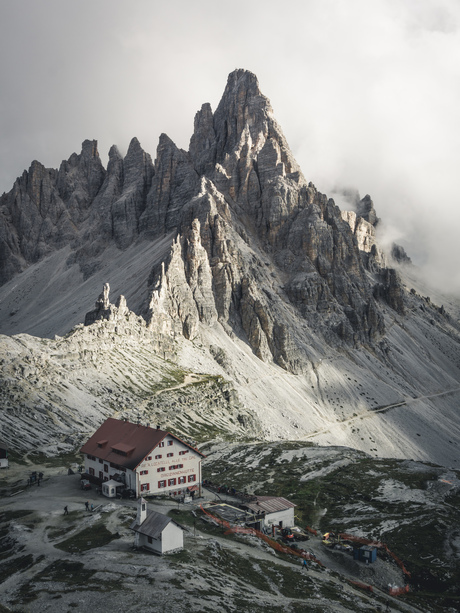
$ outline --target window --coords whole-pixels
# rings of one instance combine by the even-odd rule
[[[152,460],[152,456],[147,456],[145,459],[145,461],[149,461]]]
[[[181,484],[186,483],[186,477],[184,476],[182,476],[178,478],[178,483]]]
[[[157,470],[157,472],[163,472],[165,471],[165,467],[159,467]]]
[[[188,482],[195,482],[196,480],[196,475],[193,474],[188,476]]]
[[[167,443],[168,446],[172,446],[173,445],[173,441],[172,440],[168,440]]]
[[[158,482],[158,488],[165,488],[166,486],[166,481],[164,480]]]
[[[103,462],[103,461],[104,460],[100,459],[98,460],[101,465]]]
[[[156,455],[155,458],[156,459],[161,459],[162,457],[161,453],[160,455]]]
[[[164,441],[163,441],[159,443],[158,447],[164,447]]]
[[[99,478],[102,479],[103,479],[103,472],[101,471],[99,471]]]
[[[181,450],[183,451],[179,451],[179,455],[184,455],[188,453],[188,450]]]
[[[153,543],[153,538],[149,536],[146,538],[148,539],[148,543],[151,544]]]
[[[183,464],[177,464],[179,465],[175,465],[169,466],[169,470],[175,470],[183,468]]]
[[[148,474],[148,470],[142,470],[141,472],[140,470],[140,475],[144,475]]]
[[[95,473],[94,468],[91,468],[91,466],[88,470],[89,475],[94,475]]]
[[[172,457],[175,455],[173,454],[175,453],[171,452],[167,454],[167,457]]]
[[[168,486],[175,486],[176,484],[176,479],[174,478],[168,480]]]
[[[104,472],[106,472],[107,474],[108,470],[108,465],[106,464],[104,464]]]
[[[141,491],[149,491],[149,484],[147,483],[143,483],[145,484],[141,484]]]

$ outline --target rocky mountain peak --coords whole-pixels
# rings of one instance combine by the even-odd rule
[[[112,145],[109,150],[108,157],[109,155],[109,165],[111,161],[115,161],[121,159],[123,159],[118,147],[116,145]]]
[[[377,216],[372,199],[371,199],[370,195],[367,195],[359,201],[357,205],[357,215],[361,217],[368,222],[376,227],[380,220]]]
[[[371,198],[367,196],[358,203],[358,212],[344,217],[338,207],[304,178],[253,72],[237,69],[229,75],[225,90],[214,114],[209,104],[203,104],[196,116],[188,153],[178,147],[165,133],[160,136],[154,164],[136,137],[132,139],[124,159],[115,146],[110,149],[107,171],[102,166],[95,140],[84,140],[80,155],[74,154],[55,172],[35,162],[28,173],[2,201],[5,212],[1,229],[5,254],[4,276],[9,276],[65,244],[75,251],[68,263],[78,262],[85,279],[93,275],[103,263],[101,255],[110,245],[123,252],[140,240],[164,240],[160,258],[153,260],[145,284],[145,302],[139,312],[148,313],[147,322],[161,322],[161,330],[179,330],[189,340],[199,335],[201,325],[213,325],[218,320],[229,329],[243,334],[257,356],[299,373],[308,363],[308,343],[299,332],[297,318],[332,344],[376,344],[386,328],[380,306],[383,301],[402,312],[399,278],[389,273],[376,248],[374,227],[378,220]],[[100,305],[95,309],[103,313],[108,310]],[[161,305],[161,318],[154,312]]]
[[[99,153],[97,147],[97,140],[92,140],[86,139],[82,144],[82,151],[81,156],[87,158],[99,158]]]

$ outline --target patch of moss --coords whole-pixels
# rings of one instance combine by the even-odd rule
[[[8,565],[3,565],[2,571],[0,575],[0,583],[2,583],[10,577],[18,572],[23,572],[31,567],[34,563],[34,559],[32,554],[29,554],[21,556],[9,558]]]
[[[107,529],[103,523],[100,522],[88,528],[55,545],[58,548],[69,553],[74,553],[87,551],[91,549],[103,547],[119,536],[113,534]]]
[[[12,520],[16,520],[29,515],[34,512],[31,510],[8,510],[6,511],[0,512],[0,523],[8,522]]]

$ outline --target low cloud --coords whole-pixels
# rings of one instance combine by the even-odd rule
[[[97,139],[103,161],[112,143],[125,152],[133,135],[154,158],[159,135],[164,131],[182,148],[188,149],[195,113],[205,101],[216,107],[223,91],[228,73],[237,68],[246,68],[257,74],[263,93],[270,98],[276,116],[307,179],[313,181],[319,190],[330,195],[339,186],[354,186],[362,195],[371,194],[378,214],[416,264],[422,265],[435,283],[460,294],[457,230],[460,226],[460,209],[455,182],[460,160],[460,81],[457,74],[460,63],[460,6],[456,0],[354,0],[290,1],[281,6],[273,0],[248,2],[237,1],[221,7],[207,0],[193,3],[180,0],[169,5],[140,0],[130,4],[120,0],[83,1],[63,4],[62,0],[24,0],[19,3],[3,3],[0,30],[0,67],[3,85],[0,91],[0,191],[9,191],[15,179],[35,159],[55,168],[88,138]]]

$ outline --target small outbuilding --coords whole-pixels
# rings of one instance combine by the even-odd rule
[[[7,468],[9,467],[8,454],[8,448],[6,443],[2,441],[0,441],[0,468]]]
[[[163,514],[147,509],[147,501],[141,497],[138,501],[137,517],[130,527],[135,533],[134,546],[137,548],[144,548],[160,555],[177,551],[183,550],[183,533],[184,529],[172,519]]]
[[[282,497],[266,496],[257,496],[254,501],[248,502],[241,506],[246,509],[253,512],[257,518],[261,520],[262,527],[268,527],[273,525],[277,525],[281,528],[287,528],[295,526],[294,514],[295,504]]]
[[[112,498],[116,497],[118,493],[120,493],[125,487],[124,483],[112,479],[102,483],[102,494],[107,497]]]
[[[359,548],[355,548],[353,551],[353,556],[355,560],[359,560],[368,563],[372,563],[376,561],[377,557],[377,549],[374,547],[365,545]]]

